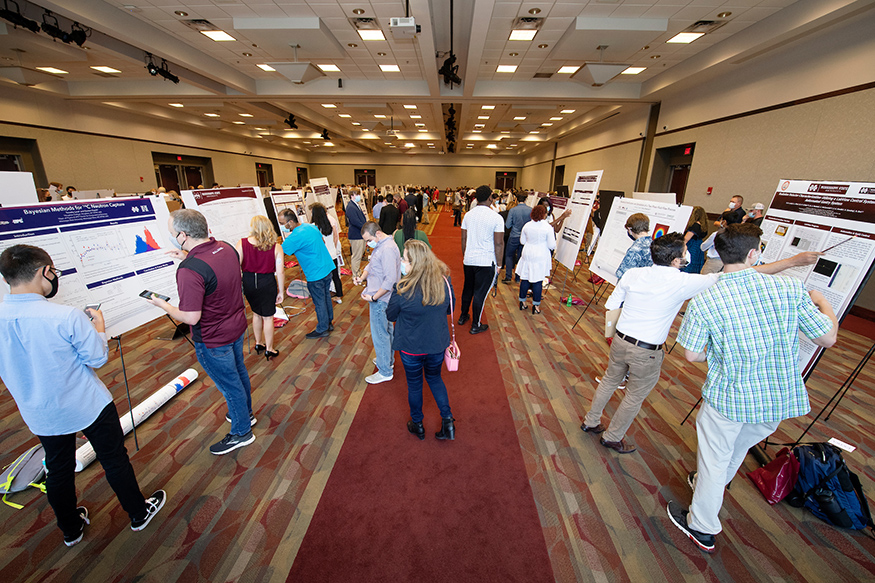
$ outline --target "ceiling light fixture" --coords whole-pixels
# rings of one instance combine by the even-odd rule
[[[211,30],[209,31],[199,31],[204,35],[216,42],[221,42],[236,41],[236,39],[229,34],[221,30]]]
[[[552,117],[551,116],[550,121],[560,121],[564,119],[563,117]]]
[[[343,118],[351,118],[351,115],[349,114],[338,114],[338,117]]]
[[[414,105],[403,105],[404,109],[412,110],[416,110],[418,106]]]
[[[185,106],[181,103],[169,103],[168,105],[175,108],[181,108]]]
[[[577,110],[571,109],[564,109],[559,112],[562,114],[570,114],[575,112]]]
[[[340,70],[338,66],[334,64],[318,64],[317,67],[318,67],[324,72],[340,72]]]
[[[244,52],[241,54],[245,57],[252,57],[253,55],[253,54],[248,52]]]
[[[558,71],[558,73],[563,74],[572,74],[576,72],[580,67],[581,66],[562,66]]]
[[[421,115],[417,115],[411,114],[409,117],[412,119],[421,119],[422,117]]]
[[[289,126],[290,129],[298,129],[295,116],[291,114],[288,114],[287,118],[282,122]]]
[[[638,67],[630,66],[625,70],[621,72],[621,74],[626,75],[636,75],[640,73],[646,69],[646,67]]]
[[[498,65],[496,69],[496,73],[513,73],[517,70],[517,65]]]
[[[35,33],[40,32],[40,24],[23,16],[20,11],[20,8],[16,2],[12,1],[16,8],[16,11],[9,10],[8,6],[8,2],[5,2],[4,8],[0,10],[0,17],[11,23],[15,26],[25,28]]]
[[[519,56],[519,53],[515,52],[508,53],[510,57],[515,57]]]
[[[415,126],[418,127],[425,127],[425,124],[423,123],[415,123]]]
[[[246,122],[238,121],[232,121],[231,123],[235,125],[244,125],[245,123]]]
[[[717,14],[717,18],[726,18],[730,16],[731,16],[732,12],[725,11]]]
[[[188,13],[184,11],[180,10],[178,10],[174,12],[174,14],[181,17],[185,17],[188,16]]]
[[[477,119],[486,120],[490,119],[490,116],[486,115],[482,115],[477,117],[479,118]]]
[[[169,71],[167,62],[163,58],[161,61],[161,65],[157,66],[154,62],[154,56],[150,53],[146,53],[147,63],[145,67],[151,76],[161,76],[163,79],[168,80],[175,84],[180,82],[179,77],[173,74]]]
[[[483,110],[493,110],[495,109],[495,105],[482,105],[481,108]]]
[[[110,74],[116,74],[121,73],[121,71],[107,66],[91,66],[91,68],[100,72]]]
[[[521,121],[526,119],[526,117],[524,116],[519,116],[512,118],[516,121]]]
[[[381,64],[379,66],[382,72],[400,72],[400,69],[398,65],[394,64]]]
[[[245,113],[239,113],[238,115],[241,117],[245,117],[249,118],[254,117],[253,114]]]
[[[256,66],[266,72],[275,72],[276,70],[275,68],[267,64],[257,64]]]
[[[378,119],[383,119],[387,118],[387,116],[383,114],[375,114],[374,117]]]
[[[331,103],[325,103],[321,104],[323,108],[329,108],[329,109],[338,107],[335,104]]]
[[[686,32],[682,32],[667,40],[666,43],[669,44],[687,44],[691,43],[704,35],[705,33]]]
[[[365,12],[365,10],[360,8],[357,8],[352,10],[353,14],[358,15],[364,14]]]
[[[220,117],[220,115],[216,113],[205,113],[204,116],[215,118]]]
[[[547,44],[539,44],[538,47],[539,49],[543,49],[548,48],[549,45]]]
[[[357,44],[353,43],[348,43],[347,47],[348,46],[350,48],[357,48],[358,46]]]
[[[514,22],[508,40],[513,41],[532,41],[543,23],[544,19],[535,17],[518,17]]]
[[[36,67],[36,69],[48,73],[60,75],[63,74],[68,74],[68,71],[67,71],[53,67]]]
[[[322,134],[319,136],[324,140],[326,140],[326,142],[330,143],[330,139],[327,129],[323,129]]]

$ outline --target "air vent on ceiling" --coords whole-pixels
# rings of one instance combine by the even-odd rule
[[[534,74],[533,78],[536,79],[547,79],[551,78],[554,73],[550,71],[546,72],[538,72]]]
[[[706,20],[702,20],[696,22],[682,31],[683,32],[702,33],[706,34],[711,33],[728,23],[729,20],[714,21]]]
[[[350,21],[357,30],[377,30],[381,28],[375,18],[351,18]]]
[[[541,27],[545,19],[537,17],[519,17],[513,22],[512,30],[539,30]]]
[[[186,26],[190,28],[199,32],[208,31],[214,31],[219,30],[219,28],[207,20],[203,19],[193,19],[189,20],[182,20],[181,22]]]

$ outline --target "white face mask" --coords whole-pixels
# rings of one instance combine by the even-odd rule
[[[735,209],[736,207],[736,203],[733,201],[729,203],[728,206],[729,209]]]

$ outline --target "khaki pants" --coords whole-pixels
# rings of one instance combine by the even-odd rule
[[[706,260],[700,272],[701,274],[705,275],[709,274],[718,273],[722,271],[724,265],[721,259],[717,258],[706,257]]]
[[[611,345],[609,365],[595,393],[591,407],[584,420],[586,425],[592,427],[599,423],[605,407],[628,372],[629,376],[624,397],[611,420],[609,427],[603,435],[604,441],[615,442],[621,441],[637,415],[644,401],[658,381],[664,356],[664,350],[650,350],[639,347],[615,335]]]
[[[349,240],[351,251],[351,263],[352,275],[358,277],[361,273],[361,259],[365,249],[365,243],[363,239],[351,239]]]

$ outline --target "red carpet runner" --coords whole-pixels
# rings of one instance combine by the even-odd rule
[[[528,583],[554,581],[543,534],[522,458],[493,343],[492,330],[472,337],[467,326],[457,327],[457,337],[463,354],[459,373],[443,373],[457,426],[457,440],[443,443],[432,436],[441,423],[432,395],[424,387],[425,441],[419,441],[405,429],[409,414],[403,366],[397,357],[393,381],[368,387],[289,575],[288,582],[347,581],[364,582],[375,581],[519,581]],[[463,285],[460,229],[452,227],[451,215],[442,213],[430,240],[437,255],[451,267],[457,302]],[[484,321],[497,318],[488,301]]]

